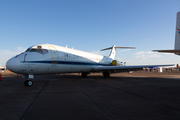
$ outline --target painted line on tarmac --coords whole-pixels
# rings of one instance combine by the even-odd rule
[[[49,81],[49,78],[46,82],[37,95],[29,106],[23,115],[20,120],[24,120],[23,119],[27,113],[30,109],[33,104],[39,96],[46,85]]]

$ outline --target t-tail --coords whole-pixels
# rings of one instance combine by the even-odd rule
[[[177,54],[175,55],[180,55],[180,10],[177,14],[176,24],[176,28],[175,32],[176,30],[175,35],[175,41],[174,50],[152,50],[158,52],[172,53]]]
[[[110,52],[109,58],[113,59],[114,60],[115,59],[116,51],[117,48],[126,49],[135,49],[135,47],[118,47],[114,45],[111,47],[100,50],[102,51],[111,49],[111,54]]]

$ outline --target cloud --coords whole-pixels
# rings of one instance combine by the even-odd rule
[[[147,39],[147,41],[151,41],[151,39]]]
[[[145,59],[152,58],[157,58],[162,56],[158,54],[150,51],[139,51],[141,52],[137,52],[133,55],[137,58]]]
[[[104,55],[106,53],[102,51],[92,51],[91,53],[102,55]]]
[[[5,50],[0,50],[0,56],[2,56],[2,58],[6,56],[10,56],[18,54],[20,52],[15,51]]]
[[[21,47],[17,47],[16,50],[12,51],[13,50],[1,50],[0,48],[0,65],[4,66],[6,63],[6,61],[12,57],[21,53],[26,50],[24,49],[26,48]]]
[[[123,58],[117,58],[116,60],[120,62],[124,61],[121,59]]]
[[[27,49],[22,47],[17,47],[18,51],[25,51]]]
[[[121,52],[124,52],[132,50],[130,49],[124,49],[126,50],[121,50]]]

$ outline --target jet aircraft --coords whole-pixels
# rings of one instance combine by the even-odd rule
[[[177,13],[176,26],[175,40],[174,50],[154,50],[152,51],[158,52],[171,53],[173,53],[177,55],[180,55],[180,12]]]
[[[102,50],[107,50],[111,49],[111,52],[109,56],[104,56],[86,52],[69,48],[50,44],[38,44],[40,45],[35,45],[29,48],[24,52],[9,59],[6,64],[7,69],[15,73],[20,74],[21,74],[27,78],[28,79],[24,81],[25,86],[32,86],[33,84],[34,75],[43,74],[50,74],[71,73],[81,73],[81,77],[85,77],[92,72],[102,72],[104,77],[109,77],[111,73],[124,72],[126,72],[138,70],[143,70],[144,67],[149,67],[168,66],[172,66],[170,65],[151,65],[129,66],[119,66],[119,65],[115,59],[115,55],[116,51],[117,48],[121,48],[134,49],[133,47],[116,47],[115,45],[109,48],[104,49]]]
[[[0,70],[5,70],[6,68],[7,67],[0,66]]]

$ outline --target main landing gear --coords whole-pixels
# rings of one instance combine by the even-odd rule
[[[81,75],[83,78],[87,77],[88,73],[86,72],[82,72]]]
[[[107,72],[103,72],[104,79],[105,78],[109,78],[110,77],[110,73],[106,71]]]

